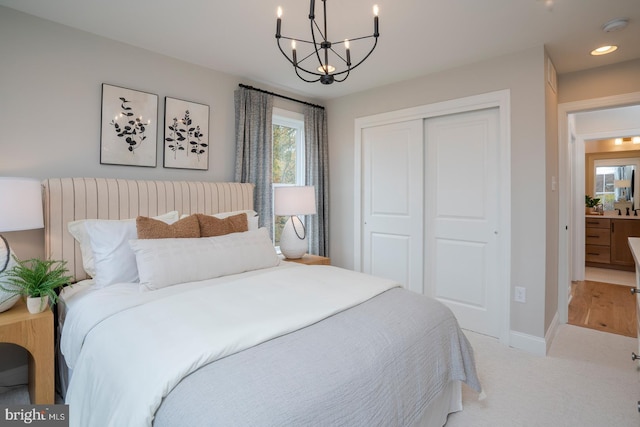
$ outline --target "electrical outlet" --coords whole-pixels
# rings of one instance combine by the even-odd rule
[[[514,301],[522,303],[526,303],[526,289],[523,287],[515,287]]]

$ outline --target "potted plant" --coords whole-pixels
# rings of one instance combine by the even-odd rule
[[[586,196],[585,194],[585,209],[587,214],[593,212],[600,202],[600,198],[594,198],[587,194]]]
[[[73,278],[67,275],[66,261],[61,261],[32,259],[24,261],[20,261],[13,257],[17,264],[9,270],[5,271],[6,282],[13,286],[7,287],[0,285],[0,288],[7,292],[11,292],[25,296],[27,299],[27,307],[30,313],[38,313],[43,311],[48,305],[49,300],[55,304],[58,297],[56,290],[69,283]]]

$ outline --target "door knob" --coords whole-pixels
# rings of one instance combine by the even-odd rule
[[[640,356],[636,354],[634,353],[636,352],[632,352],[632,361],[634,361],[640,359]]]
[[[633,288],[629,291],[631,291],[631,294],[635,294],[640,293],[640,288]]]

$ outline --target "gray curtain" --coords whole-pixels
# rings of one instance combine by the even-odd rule
[[[309,252],[317,255],[329,257],[329,166],[327,124],[325,109],[311,106],[305,106],[304,113],[305,141],[306,171],[306,184],[315,186],[317,214],[308,216],[306,221],[310,247]]]
[[[272,204],[272,131],[273,96],[261,92],[243,88],[239,88],[235,93],[236,162],[235,171],[235,182],[255,183],[254,202],[254,209],[259,214],[259,227],[267,227],[271,236],[272,228],[271,223],[273,219]]]

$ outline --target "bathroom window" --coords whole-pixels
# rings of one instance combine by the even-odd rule
[[[600,199],[604,209],[609,211],[619,208],[622,210],[627,207],[631,209],[637,206],[636,197],[634,197],[638,187],[638,177],[636,177],[636,171],[640,165],[640,159],[634,158],[616,159],[596,160],[594,163],[594,196]]]

